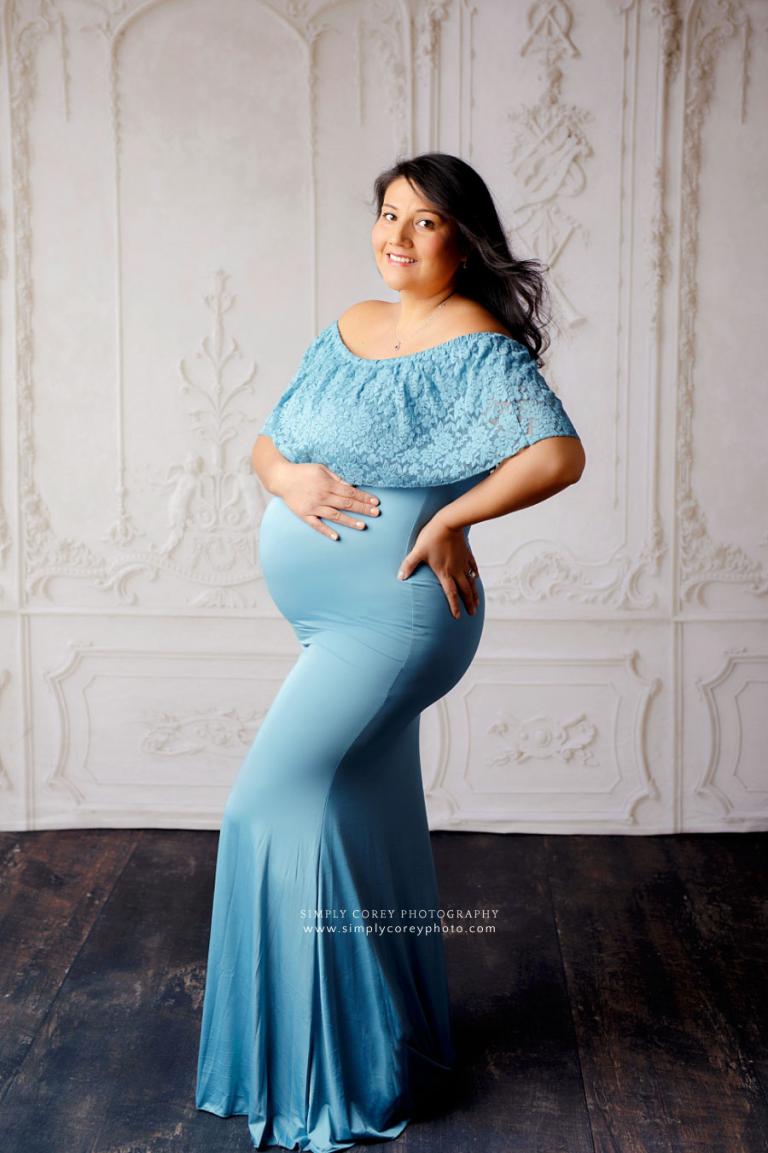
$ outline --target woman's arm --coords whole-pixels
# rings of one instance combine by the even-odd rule
[[[578,480],[584,468],[585,454],[579,438],[562,435],[542,438],[501,462],[490,475],[452,502],[441,507],[421,529],[411,550],[401,564],[397,578],[406,580],[422,561],[431,567],[441,582],[453,617],[460,618],[459,593],[470,613],[474,613],[480,600],[468,572],[471,566],[477,576],[477,565],[464,533],[464,527],[538,503]]]
[[[347,483],[331,469],[320,463],[297,463],[290,461],[280,453],[269,435],[259,433],[252,449],[252,468],[267,491],[281,498],[292,511],[314,529],[333,540],[340,539],[338,534],[324,523],[324,518],[361,530],[366,528],[365,522],[355,519],[355,515],[379,516],[379,497]]]
[[[258,435],[253,446],[251,460],[253,470],[266,490],[274,495],[280,495],[281,485],[292,463],[281,454],[270,437],[266,435]]]
[[[545,438],[530,445],[500,463],[490,475],[456,499],[440,508],[432,517],[448,528],[456,530],[539,503],[579,480],[583,471],[586,459],[581,439],[570,436],[555,436]]]

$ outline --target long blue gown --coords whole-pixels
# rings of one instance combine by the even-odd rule
[[[455,1061],[439,913],[440,904],[428,829],[419,755],[419,714],[449,691],[467,670],[480,640],[486,610],[482,582],[478,578],[479,610],[454,618],[436,574],[423,563],[403,582],[395,574],[433,513],[479,482],[498,461],[549,435],[578,436],[558,397],[550,390],[524,346],[499,333],[468,334],[428,350],[393,359],[365,360],[347,349],[334,322],[307,348],[297,373],[261,429],[292,462],[319,461],[379,499],[381,512],[362,531],[333,522],[338,542],[317,533],[274,496],[261,520],[259,556],[268,591],[300,641],[301,652],[268,711],[232,787],[224,810],[219,840],[197,1073],[196,1106],[221,1116],[245,1114],[253,1145],[326,1152],[399,1135],[428,1096],[435,1096]]]

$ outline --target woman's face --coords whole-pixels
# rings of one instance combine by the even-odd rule
[[[371,241],[378,269],[387,286],[397,291],[404,290],[413,291],[415,295],[429,296],[451,286],[463,255],[457,243],[458,236],[453,219],[444,216],[416,189],[402,176],[387,185],[380,214],[372,228]],[[407,257],[406,261],[398,262],[391,254]]]

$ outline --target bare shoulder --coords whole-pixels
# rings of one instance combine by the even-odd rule
[[[339,326],[353,331],[358,327],[373,324],[387,317],[395,306],[391,302],[375,299],[358,301],[342,312],[338,319]]]
[[[379,299],[369,299],[355,302],[340,315],[339,320],[353,318],[358,315],[374,312],[393,307],[392,303]]]
[[[396,305],[383,300],[371,299],[357,302],[345,310],[339,317],[337,323],[343,340],[353,347],[365,348],[388,330]]]
[[[481,304],[473,299],[465,297],[460,297],[455,301],[455,306],[450,315],[450,321],[446,315],[446,323],[452,330],[452,335],[460,335],[478,332],[497,332],[511,337],[512,335],[499,319]]]

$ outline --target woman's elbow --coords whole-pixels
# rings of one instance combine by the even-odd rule
[[[261,451],[265,445],[273,443],[269,434],[258,433],[256,439],[252,445],[251,456],[252,461],[255,460],[257,452]]]
[[[581,477],[586,461],[584,449],[580,439],[570,435],[557,435],[542,439],[540,453],[541,459],[540,466],[553,483],[562,487],[576,483]],[[529,451],[535,451],[537,446],[535,444]]]
[[[586,457],[582,442],[578,437],[562,438],[568,444],[563,446],[564,450],[562,456],[560,466],[560,475],[565,484],[570,485],[576,483],[582,476],[586,462]]]

